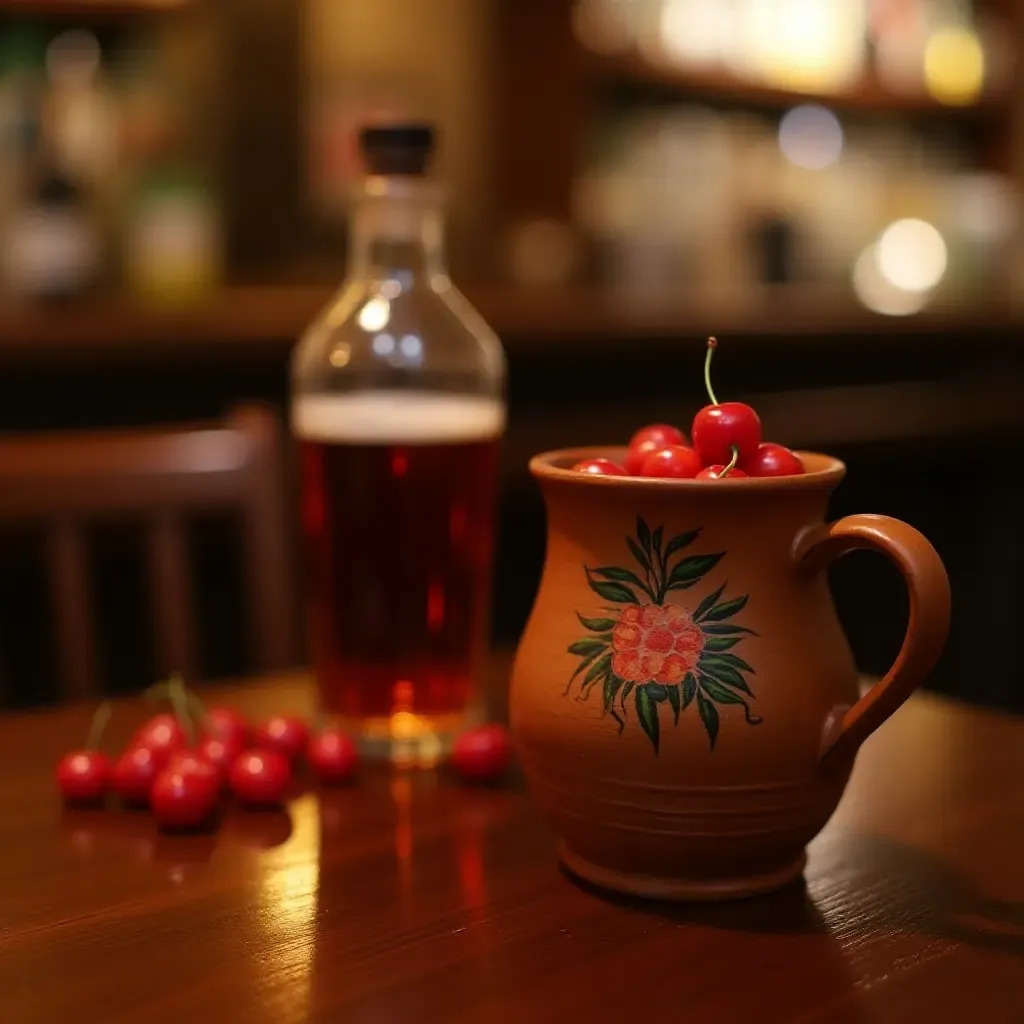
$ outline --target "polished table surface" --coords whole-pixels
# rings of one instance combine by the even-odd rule
[[[915,698],[864,747],[841,808],[811,849],[806,882],[771,896],[720,906],[672,906],[609,898],[583,888],[558,871],[550,833],[515,780],[502,789],[460,787],[447,774],[366,772],[359,784],[327,792],[299,792],[284,813],[227,812],[218,830],[208,835],[161,836],[149,815],[116,811],[61,811],[51,778],[57,756],[82,741],[91,709],[81,707],[0,717],[0,1020],[7,1024],[243,1022],[247,1024],[457,1022],[817,1022],[1024,1022],[1024,721],[923,695]],[[216,691],[255,716],[274,710],[310,711],[313,690],[302,676],[287,676]],[[126,738],[147,710],[134,704],[115,708],[113,742]]]

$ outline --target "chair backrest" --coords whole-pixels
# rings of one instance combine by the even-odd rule
[[[100,679],[85,527],[89,522],[104,518],[132,516],[143,519],[147,527],[149,570],[154,602],[158,669],[195,677],[197,645],[185,527],[187,514],[222,509],[239,512],[243,527],[249,635],[257,668],[270,669],[293,665],[298,658],[291,555],[286,513],[282,446],[278,418],[267,408],[245,405],[215,424],[131,431],[82,432],[0,438],[0,523],[42,522],[46,530],[50,588],[60,653],[61,680],[65,695],[79,697],[97,693]]]

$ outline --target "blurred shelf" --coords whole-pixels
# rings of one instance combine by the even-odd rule
[[[42,17],[53,16],[120,17],[141,14],[153,14],[180,10],[194,5],[198,0],[0,0],[0,14],[19,14]]]
[[[873,78],[867,78],[857,85],[837,92],[822,93],[787,89],[742,78],[727,71],[694,69],[667,62],[659,62],[637,54],[603,55],[587,51],[586,60],[594,74],[600,79],[621,84],[638,85],[689,97],[725,101],[755,106],[781,109],[805,102],[814,102],[842,110],[911,115],[929,115],[965,119],[988,117],[1006,110],[1009,99],[999,95],[985,96],[973,105],[957,106],[943,104],[925,94],[906,95],[893,92]]]
[[[512,355],[551,356],[580,351],[613,350],[622,342],[644,342],[653,348],[671,348],[714,333],[753,343],[768,339],[788,347],[812,347],[843,339],[903,339],[908,344],[962,343],[966,334],[975,347],[989,343],[1018,345],[1024,338],[1024,312],[990,302],[978,307],[934,310],[911,317],[891,318],[869,312],[845,296],[791,289],[747,297],[746,301],[708,302],[689,296],[623,296],[610,289],[572,288],[537,290],[518,288],[469,288],[467,297],[506,342]],[[115,298],[89,300],[60,309],[26,308],[0,311],[0,362],[33,362],[51,358],[88,363],[133,362],[186,357],[193,361],[282,358],[333,292],[322,286],[255,286],[224,288],[198,308],[162,312]]]

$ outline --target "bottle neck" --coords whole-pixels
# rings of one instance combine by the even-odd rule
[[[439,200],[428,185],[392,179],[371,179],[366,194],[356,208],[352,226],[350,273],[355,276],[398,281],[405,288],[418,279],[429,281],[446,273],[443,234],[443,220]]]

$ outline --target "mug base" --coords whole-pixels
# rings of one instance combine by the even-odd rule
[[[660,878],[648,875],[627,873],[595,865],[576,854],[563,840],[559,840],[557,848],[558,857],[567,870],[584,881],[600,888],[649,899],[702,902],[725,901],[745,898],[773,891],[785,886],[801,876],[806,863],[806,855],[802,854],[794,862],[769,872],[726,879]]]

